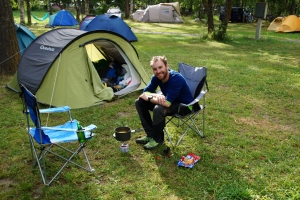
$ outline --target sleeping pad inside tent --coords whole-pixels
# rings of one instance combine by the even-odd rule
[[[88,32],[74,29],[62,29],[54,29],[45,33],[32,42],[25,51],[20,61],[17,72],[18,80],[18,84],[23,84],[34,94],[41,103],[47,104],[53,106],[69,106],[72,108],[83,108],[103,103],[103,101],[109,101],[115,96],[122,96],[134,91],[143,89],[146,86],[150,79],[139,60],[135,48],[125,38],[118,34],[106,31],[92,31]],[[20,88],[11,88],[20,91]]]

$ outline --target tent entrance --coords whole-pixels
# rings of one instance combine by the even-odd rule
[[[89,58],[92,62],[101,80],[104,85],[113,89],[115,95],[120,96],[127,94],[132,92],[140,86],[141,82],[141,78],[135,67],[130,61],[128,57],[121,48],[117,44],[112,41],[105,39],[96,39],[98,40],[91,41],[85,44],[85,47]]]

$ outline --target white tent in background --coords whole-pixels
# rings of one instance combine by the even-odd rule
[[[168,23],[183,23],[183,22],[180,16],[180,10],[178,1],[173,3],[162,3],[155,5],[148,6],[146,10],[144,11],[143,16],[141,10],[138,11],[133,14],[133,16],[136,16],[137,21],[144,22],[149,22]],[[140,19],[140,15],[142,15],[142,16]]]
[[[136,10],[132,15],[134,20],[136,21],[140,21],[142,18],[145,12],[145,10]]]

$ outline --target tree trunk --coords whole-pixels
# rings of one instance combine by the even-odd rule
[[[52,7],[50,1],[51,0],[47,0],[47,7],[49,14],[49,16],[52,15]]]
[[[20,23],[21,25],[25,25],[25,21],[24,8],[24,1],[22,0],[18,0],[19,7],[20,17]]]
[[[130,14],[129,18],[132,19],[133,19],[133,15],[132,17],[133,11],[133,0],[131,0],[130,5]]]
[[[213,0],[208,0],[207,3],[207,7],[206,5],[207,11],[207,17],[208,31],[208,35],[211,36],[213,34],[214,30],[213,14]]]
[[[85,0],[85,15],[89,15],[89,0]]]
[[[10,0],[1,0],[0,3],[0,22],[1,20],[0,27],[1,32],[0,41],[0,73],[5,74],[14,74],[17,70],[18,65],[20,58],[20,49],[19,49],[17,37],[15,28],[11,2]]]
[[[30,4],[30,0],[26,0],[27,13],[28,25],[31,25],[32,24],[31,19],[31,11]]]
[[[129,4],[128,0],[125,0],[125,19],[128,19],[129,17]]]
[[[295,10],[296,6],[295,0],[292,0],[291,2],[289,14],[292,15],[296,14],[295,12],[296,8]]]
[[[74,6],[76,11],[76,20],[79,21],[80,21],[81,9],[81,4],[80,0],[78,0],[74,2]]]
[[[226,33],[229,20],[231,15],[232,1],[233,0],[226,0],[225,9],[224,20],[222,20],[219,26],[218,32],[216,33],[215,38],[215,39],[220,40],[224,40],[226,37]]]

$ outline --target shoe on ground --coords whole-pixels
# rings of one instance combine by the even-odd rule
[[[150,140],[152,138],[145,136],[141,138],[138,138],[136,141],[136,143],[141,144],[147,144]]]
[[[154,149],[160,145],[163,144],[163,140],[162,142],[157,142],[152,138],[150,138],[150,141],[148,143],[144,145],[144,149],[146,150],[150,150]]]

